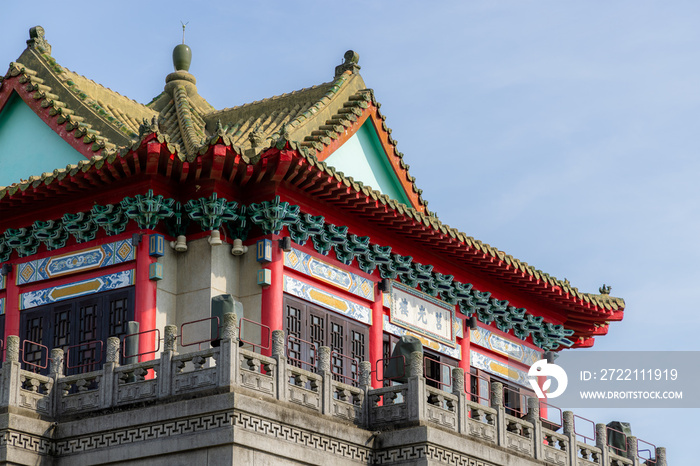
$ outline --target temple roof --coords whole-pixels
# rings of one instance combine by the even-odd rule
[[[34,101],[35,110],[45,109],[41,117],[86,157],[85,161],[31,177],[0,189],[0,204],[14,205],[25,192],[41,190],[60,181],[80,174],[100,170],[142,146],[146,140],[153,137],[167,146],[168,152],[182,163],[197,163],[215,145],[225,145],[229,153],[238,155],[241,163],[262,171],[261,159],[268,149],[282,146],[292,148],[313,169],[378,206],[391,210],[406,221],[416,223],[440,236],[459,243],[461,248],[493,263],[493,267],[515,273],[584,307],[592,307],[609,316],[608,320],[620,320],[624,301],[601,290],[601,294],[583,293],[566,281],[555,278],[499,250],[444,224],[430,211],[391,136],[372,91],[368,89],[359,73],[358,55],[349,50],[343,64],[337,67],[333,81],[282,95],[234,107],[217,110],[198,94],[194,77],[186,70],[177,70],[166,77],[165,90],[145,106],[56,64],[41,27],[31,29],[27,48],[0,81],[0,110],[13,90],[26,101]],[[392,165],[413,204],[403,204],[358,181],[344,175],[322,161],[330,149],[345,137],[348,131],[369,117],[377,127]],[[113,169],[109,177],[122,176],[121,171]]]

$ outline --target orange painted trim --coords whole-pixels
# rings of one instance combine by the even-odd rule
[[[425,206],[420,203],[418,195],[413,188],[413,183],[408,180],[408,172],[401,167],[400,159],[396,154],[395,146],[390,141],[390,136],[388,132],[383,129],[383,122],[378,113],[378,108],[371,103],[367,108],[363,110],[362,115],[336,139],[333,140],[320,151],[316,155],[319,161],[324,161],[358,131],[367,120],[371,121],[380,142],[394,173],[411,203],[411,207],[423,213],[425,212]]]

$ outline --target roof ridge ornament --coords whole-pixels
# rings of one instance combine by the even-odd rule
[[[176,46],[173,51],[173,64],[176,71],[183,71],[188,72],[191,64],[192,56],[192,52],[189,46],[185,45],[185,33],[186,25],[190,22],[184,23],[181,21],[183,32],[183,36],[182,43]]]
[[[341,75],[347,71],[349,71],[353,74],[358,74],[361,67],[358,65],[359,59],[359,54],[351,50],[347,50],[344,55],[344,60],[343,64],[336,66],[335,71],[335,78],[337,78]]]
[[[40,51],[40,52],[44,52],[50,55],[52,47],[45,39],[45,31],[43,27],[38,25],[29,29],[29,33],[30,39],[26,41],[29,48],[34,48]]]
[[[602,287],[599,288],[599,291],[601,295],[609,295],[612,287],[605,284],[603,284]]]

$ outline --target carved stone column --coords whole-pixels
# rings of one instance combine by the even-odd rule
[[[609,458],[609,449],[607,445],[607,425],[600,423],[596,423],[596,446],[601,450],[601,454],[600,463],[604,465],[608,465],[610,461]]]
[[[176,354],[175,352],[177,336],[177,326],[173,325],[166,325],[164,330],[164,349],[161,354],[160,363],[160,369],[158,372],[158,378],[159,396],[164,397],[169,396],[172,392],[174,372],[172,368],[172,357]]]
[[[491,382],[491,407],[496,410],[496,423],[497,441],[499,446],[506,447],[506,428],[505,409],[503,405],[503,385],[498,382]]]
[[[543,458],[542,443],[543,439],[542,424],[540,418],[540,403],[538,398],[532,397],[527,397],[528,411],[525,419],[533,424],[533,439],[534,443],[533,448],[534,457],[537,459]]]
[[[286,376],[287,368],[286,370],[287,362],[285,352],[285,335],[283,330],[272,330],[272,358],[276,360],[275,382],[277,393],[277,398],[282,401],[287,400],[287,384],[288,382]]]
[[[64,361],[64,353],[63,349],[59,348],[55,348],[51,350],[50,369],[50,375],[56,379],[64,375],[63,367]]]
[[[667,466],[666,455],[666,448],[664,447],[657,447],[656,450],[656,465],[654,466]]]
[[[4,406],[17,406],[19,398],[20,382],[19,344],[19,337],[11,335],[7,337],[6,358],[2,368],[3,374],[2,380],[3,384],[2,396],[3,396],[1,404]]]
[[[470,409],[466,401],[467,399],[464,387],[465,378],[464,377],[464,369],[456,367],[452,369],[452,391],[453,395],[457,396],[457,404],[456,408],[457,420],[457,428],[459,433],[466,434],[467,432],[467,420],[470,410]]]
[[[408,411],[408,417],[410,421],[419,422],[425,418],[427,400],[424,375],[423,372],[423,352],[416,352],[411,353],[408,365],[408,387],[406,399]]]
[[[232,386],[238,383],[239,354],[238,335],[238,318],[235,312],[224,313],[221,326],[221,330],[219,350],[219,357],[216,364],[220,368],[219,373],[219,385],[222,387],[228,387],[230,391]]]
[[[331,349],[327,346],[320,346],[319,349],[317,365],[318,372],[323,378],[321,388],[322,413],[325,414],[330,415],[332,411],[332,384],[331,361]]]
[[[564,411],[562,415],[563,427],[564,434],[568,437],[569,441],[569,449],[568,453],[569,463],[575,465],[578,461],[578,452],[577,439],[575,431],[574,416],[573,412],[569,411]]]

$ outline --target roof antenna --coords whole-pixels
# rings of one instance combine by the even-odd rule
[[[185,44],[185,30],[188,23],[189,25],[189,20],[187,23],[183,23],[181,20],[181,23],[183,31],[182,40],[182,44]]]

